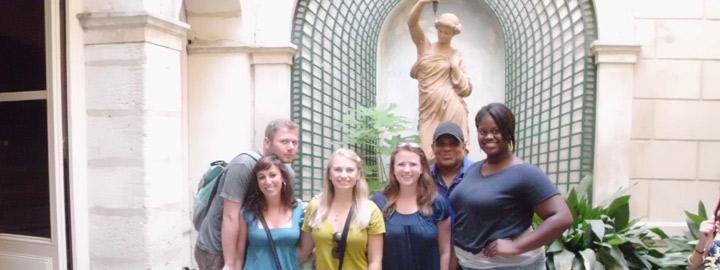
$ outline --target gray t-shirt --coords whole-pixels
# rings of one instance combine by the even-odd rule
[[[198,232],[197,244],[199,248],[207,252],[222,255],[221,233],[221,229],[223,209],[223,200],[227,199],[231,201],[241,203],[244,199],[247,187],[251,179],[253,168],[257,162],[247,154],[239,154],[228,163],[225,173],[218,184],[218,192],[211,204],[206,217]]]
[[[454,244],[466,251],[475,254],[479,253],[486,245],[497,239],[517,237],[527,230],[532,222],[532,217],[536,206],[559,193],[551,181],[539,168],[526,163],[516,164],[502,171],[485,177],[480,173],[483,161],[479,161],[468,168],[463,179],[453,191],[450,196],[450,203],[456,214],[452,230]]]

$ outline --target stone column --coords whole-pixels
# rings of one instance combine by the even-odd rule
[[[640,45],[594,42],[591,47],[597,66],[597,93],[596,108],[594,169],[593,176],[593,200],[595,204],[603,201],[608,198],[619,189],[629,186],[631,167],[631,153],[632,110],[634,79],[635,66],[638,61],[640,49]]]
[[[295,45],[268,47],[259,47],[230,43],[193,45],[189,46],[189,67],[188,71],[189,91],[189,126],[190,176],[201,175],[206,162],[219,159],[230,159],[241,151],[261,148],[266,124],[273,119],[282,118],[290,119],[290,73]]]
[[[282,46],[260,47],[252,48],[252,58],[254,89],[254,106],[256,110],[254,121],[255,127],[254,144],[260,147],[264,138],[264,132],[266,124],[275,119],[281,118],[290,119],[291,115],[291,69],[296,47],[292,44]]]
[[[197,181],[211,161],[222,159],[228,161],[242,151],[253,150],[252,132],[254,113],[253,105],[252,80],[250,73],[250,56],[246,47],[231,44],[198,45],[194,43],[188,47],[188,80],[189,172],[191,184],[191,192],[195,190]]]
[[[83,13],[77,16],[85,30],[84,41],[87,129],[87,166],[90,244],[90,269],[179,269],[190,264],[189,236],[191,228],[187,214],[186,175],[183,140],[181,52],[186,40],[187,25],[174,19],[175,11],[158,6],[153,10],[136,1],[116,1],[117,6],[99,1],[87,3],[86,10],[103,10],[108,12]],[[163,6],[177,2],[162,1]]]
[[[242,151],[252,150],[253,117],[254,113],[252,88],[252,77],[250,73],[250,57],[247,46],[252,36],[252,23],[246,11],[245,1],[235,0],[185,0],[187,18],[192,27],[188,34],[188,39],[192,41],[188,46],[188,109],[188,174],[189,178],[188,197],[196,190],[197,182],[209,163],[216,160],[229,160]]]

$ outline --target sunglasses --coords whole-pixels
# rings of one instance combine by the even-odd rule
[[[340,243],[342,239],[342,236],[340,232],[335,232],[332,237],[334,242],[334,245],[332,249],[332,256],[335,258],[339,259],[342,254],[341,255],[341,250],[340,248],[341,244]]]
[[[402,142],[404,143],[399,143],[397,146],[397,148],[403,147],[420,148],[422,147],[418,144],[413,142]]]

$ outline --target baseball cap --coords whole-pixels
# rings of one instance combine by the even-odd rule
[[[433,135],[433,142],[437,140],[440,136],[448,134],[451,135],[457,139],[461,142],[464,142],[464,136],[462,131],[460,127],[454,123],[450,122],[446,122],[439,124]]]

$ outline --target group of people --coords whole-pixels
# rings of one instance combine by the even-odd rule
[[[217,194],[199,231],[195,254],[200,269],[299,269],[302,262],[313,260],[316,269],[545,269],[543,246],[553,240],[572,223],[571,214],[556,188],[543,172],[513,155],[515,121],[512,112],[504,104],[492,103],[479,110],[475,118],[479,146],[486,153],[487,159],[473,163],[466,157],[465,134],[459,126],[450,122],[441,123],[432,134],[432,152],[436,159],[431,165],[421,146],[415,143],[400,143],[390,157],[389,177],[385,189],[370,197],[361,159],[354,151],[342,148],[337,150],[328,158],[322,192],[305,205],[294,198],[294,173],[289,164],[295,157],[298,147],[298,126],[290,120],[278,120],[268,123],[258,161],[250,155],[240,154],[230,162],[219,184]],[[531,226],[534,213],[544,221],[536,229]]]
[[[410,75],[418,80],[420,144],[410,142],[397,145],[390,158],[388,181],[383,191],[370,196],[360,157],[350,149],[338,149],[327,159],[322,192],[304,206],[293,197],[294,173],[289,165],[298,151],[298,126],[289,120],[276,120],[267,125],[259,160],[248,154],[240,154],[229,163],[219,184],[217,193],[199,230],[195,256],[200,269],[299,269],[302,262],[313,260],[316,269],[386,270],[415,269],[545,269],[544,245],[558,237],[572,222],[570,211],[554,185],[540,169],[523,161],[512,153],[515,142],[515,116],[504,104],[494,103],[482,107],[475,116],[478,143],[487,158],[473,163],[467,158],[468,110],[463,98],[471,94],[472,88],[460,55],[449,43],[462,27],[457,17],[448,13],[439,16],[435,24],[438,35],[437,43],[430,43],[418,22],[424,6],[433,0],[418,0],[410,12],[408,26],[417,51],[417,58]],[[531,226],[535,213],[544,221],[535,228]]]
[[[438,0],[418,0],[409,13],[408,26],[417,51],[417,58],[410,75],[418,80],[420,144],[410,142],[397,145],[390,158],[388,181],[383,191],[370,196],[360,157],[350,149],[338,149],[327,159],[322,192],[305,205],[294,198],[294,173],[290,165],[298,150],[299,127],[290,120],[276,120],[267,125],[262,148],[255,154],[241,153],[228,164],[218,185],[217,192],[199,229],[195,257],[200,269],[300,269],[300,264],[313,259],[315,269],[325,270],[474,269],[545,269],[544,245],[550,243],[572,224],[571,212],[554,185],[541,170],[515,156],[515,117],[510,109],[499,103],[488,104],[478,111],[474,120],[479,147],[487,155],[484,160],[473,162],[467,158],[468,110],[463,98],[471,94],[472,86],[464,68],[462,57],[449,43],[461,30],[459,19],[453,14],[442,14],[436,19],[437,42],[430,42],[420,26],[419,19],[425,4]],[[720,201],[714,210],[714,219],[703,222],[699,230],[701,234],[694,251],[688,258],[689,269],[702,269],[709,257],[720,258],[720,240],[714,240],[720,225]],[[534,214],[543,220],[536,228],[532,226]]]

